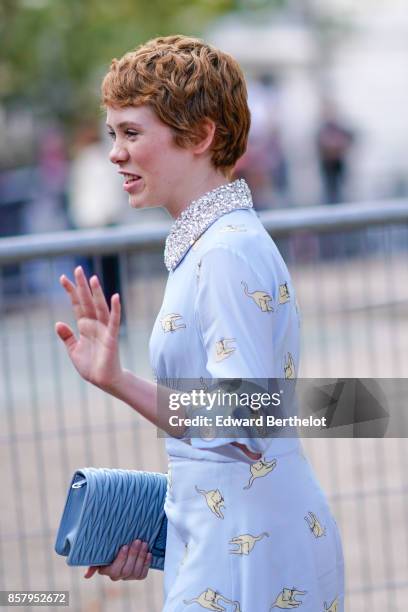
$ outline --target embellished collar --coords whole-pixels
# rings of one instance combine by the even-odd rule
[[[169,271],[174,270],[194,243],[214,221],[223,215],[237,209],[248,209],[253,207],[251,194],[248,186],[244,179],[239,179],[221,186],[205,194],[198,199],[191,202],[175,221],[166,240],[164,255],[165,265]]]

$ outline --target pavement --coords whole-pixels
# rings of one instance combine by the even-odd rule
[[[87,465],[166,471],[166,455],[163,443],[152,426],[126,406],[80,381],[53,329],[55,320],[71,321],[71,315],[64,296],[54,290],[9,307],[2,321],[0,333],[0,474],[3,493],[0,500],[0,589],[71,590],[71,611],[86,612],[133,610],[140,612],[160,612],[162,603],[162,573],[152,570],[144,582],[112,582],[100,575],[85,582],[82,568],[68,568],[64,559],[53,552],[53,544],[71,475],[76,468]],[[303,443],[307,454],[326,493],[342,533],[346,563],[348,595],[346,609],[352,612],[380,612],[405,609],[408,589],[408,490],[405,472],[408,464],[407,439],[395,437],[388,439],[305,439]],[[302,336],[301,377],[335,378],[346,377],[390,378],[407,377],[408,349],[408,277],[406,257],[396,256],[390,261],[378,258],[326,263],[312,262],[295,268],[292,274],[302,315]],[[151,377],[147,348],[150,330],[161,303],[166,278],[146,276],[129,278],[126,299],[128,330],[121,340],[122,363],[142,376]]]

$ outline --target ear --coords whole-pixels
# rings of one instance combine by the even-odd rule
[[[196,143],[191,146],[192,152],[198,155],[204,153],[210,149],[214,138],[216,127],[215,122],[208,118],[202,119],[202,121],[197,131],[197,139]]]

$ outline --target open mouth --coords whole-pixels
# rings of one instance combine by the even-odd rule
[[[125,181],[124,183],[125,185],[138,180],[141,178],[140,176],[132,174],[125,174],[125,173],[123,174]]]
[[[123,176],[125,180],[124,179],[123,187],[126,191],[130,191],[131,190],[138,185],[142,178],[138,175],[130,174],[126,173],[122,173]]]

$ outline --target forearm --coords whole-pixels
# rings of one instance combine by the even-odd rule
[[[128,370],[124,370],[119,381],[105,390],[112,395],[130,406],[157,427],[174,437],[181,438],[186,432],[185,426],[170,426],[169,421],[170,415],[175,414],[169,408],[169,397],[171,390],[136,376]],[[261,453],[253,453],[245,446],[231,440],[232,444],[238,447],[252,460],[260,459]],[[178,413],[181,422],[186,415],[184,407],[180,405]]]
[[[182,437],[186,431],[184,426],[177,427],[169,425],[169,417],[172,413],[169,409],[169,402],[168,397],[171,393],[170,389],[136,376],[128,370],[123,370],[120,378],[113,384],[104,388],[104,390],[113,396],[129,405],[137,412],[157,427],[175,437]],[[181,406],[180,413],[185,410]]]

